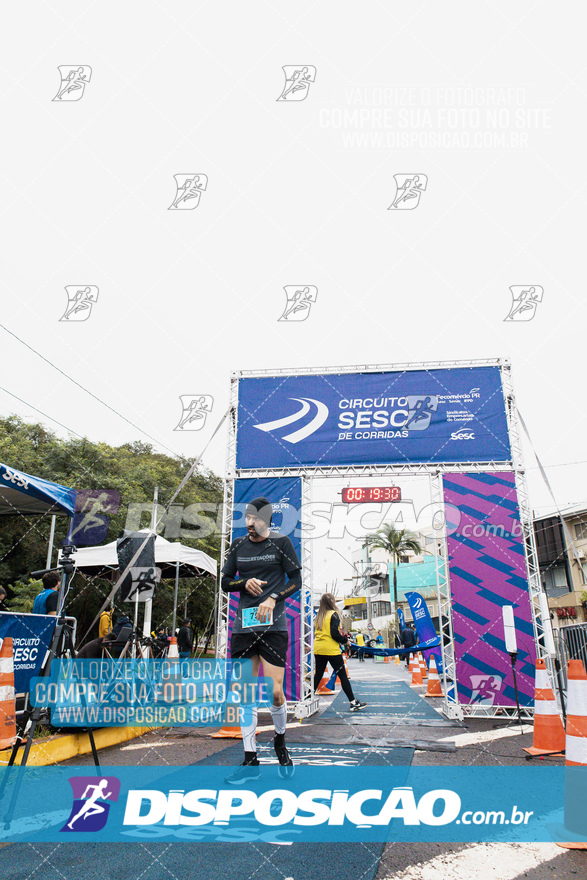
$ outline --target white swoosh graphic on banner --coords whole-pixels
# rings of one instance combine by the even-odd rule
[[[253,426],[259,429],[268,432],[296,422],[303,418],[310,410],[310,403],[315,404],[317,411],[316,415],[308,425],[291,434],[284,436],[283,439],[292,443],[297,443],[304,439],[318,429],[327,419],[329,411],[326,405],[319,401],[310,398],[306,399],[294,398],[289,398],[302,404],[302,408],[292,415],[277,420]]]

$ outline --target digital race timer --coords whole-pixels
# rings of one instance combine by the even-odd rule
[[[401,501],[401,487],[393,486],[386,487],[353,488],[347,487],[342,489],[342,503],[392,502],[397,502]]]

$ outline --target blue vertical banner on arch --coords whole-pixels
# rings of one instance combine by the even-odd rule
[[[409,604],[419,640],[422,643],[437,637],[437,633],[435,628],[426,602],[422,595],[414,590],[404,593]],[[442,672],[442,652],[440,647],[425,650],[422,652],[428,665],[430,656],[434,654],[437,671]]]
[[[250,478],[236,479],[234,485],[234,507],[232,527],[232,540],[246,535],[244,512],[247,503],[255,497],[265,497],[271,502],[273,509],[272,530],[289,537],[300,560],[301,554],[300,520],[301,514],[301,479],[297,477],[280,477],[276,478]],[[301,696],[300,642],[301,636],[301,597],[299,591],[286,600],[286,612],[289,642],[288,653],[284,681],[285,698],[290,701],[300,700]],[[231,594],[229,605],[229,637],[232,631],[232,627],[238,605],[238,594]],[[302,579],[307,574],[302,570]]]

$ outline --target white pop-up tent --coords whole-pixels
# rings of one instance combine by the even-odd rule
[[[175,585],[173,619],[173,631],[175,631],[178,595],[178,582],[180,577],[217,577],[217,562],[202,551],[184,546],[179,542],[170,542],[158,535],[155,541],[155,565],[161,569],[161,578],[175,578]],[[104,545],[77,549],[72,556],[75,566],[89,576],[103,576],[118,569],[117,541]],[[146,635],[150,634],[151,618],[150,599],[146,604],[144,630]],[[135,602],[135,627],[137,622],[138,610],[138,602]],[[139,531],[146,535],[152,534],[151,529],[144,529]]]
[[[215,560],[202,551],[185,546],[178,542],[171,542],[158,535],[155,541],[155,561],[161,572],[163,578],[176,577],[194,577],[217,576],[217,564]],[[118,569],[117,541],[104,545],[77,549],[72,558],[76,566],[87,574],[97,576],[106,574],[110,571]],[[149,535],[150,529],[142,529],[142,533]]]

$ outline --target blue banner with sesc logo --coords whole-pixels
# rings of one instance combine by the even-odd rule
[[[302,376],[246,377],[239,379],[236,466],[240,469],[424,462],[502,462],[511,460],[511,455],[500,369],[497,365],[408,371],[328,374]]]

